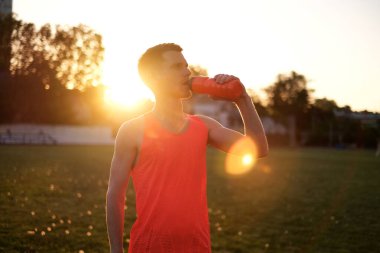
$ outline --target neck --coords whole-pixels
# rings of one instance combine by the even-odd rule
[[[181,99],[177,99],[165,98],[156,97],[156,102],[155,107],[153,111],[156,115],[160,117],[171,121],[182,120],[185,116],[184,112],[183,111],[183,105]]]
[[[156,97],[156,104],[153,113],[163,126],[172,132],[177,133],[181,132],[186,126],[187,121],[186,119],[186,115],[183,111],[183,107],[181,99],[171,99],[169,98],[161,99],[158,97]]]

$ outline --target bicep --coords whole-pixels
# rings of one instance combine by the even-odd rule
[[[209,129],[208,144],[212,146],[225,152],[230,152],[233,145],[245,137],[244,135],[234,130],[227,128],[223,126],[218,122],[217,121],[210,118],[202,118],[205,122]]]

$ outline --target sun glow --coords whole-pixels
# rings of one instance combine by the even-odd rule
[[[154,97],[150,90],[145,86],[137,74],[132,71],[127,71],[120,66],[123,66],[123,62],[113,61],[107,61],[106,59],[103,74],[103,78],[104,82],[107,87],[104,98],[107,104],[117,106],[129,108],[137,106],[142,102],[146,100],[154,100]]]
[[[231,149],[227,155],[225,165],[226,172],[233,175],[238,175],[246,173],[252,169],[256,161],[257,155],[256,146],[253,141],[249,138],[243,138],[233,145]]]
[[[253,154],[247,154],[242,157],[242,161],[243,165],[244,165],[248,166],[253,164],[254,159],[252,155]]]
[[[106,90],[104,98],[107,104],[120,106],[123,107],[128,107],[128,108],[137,106],[138,105],[142,102],[148,99],[152,99],[148,91],[143,88],[139,87],[136,84],[136,87],[126,87],[120,86],[110,87]]]

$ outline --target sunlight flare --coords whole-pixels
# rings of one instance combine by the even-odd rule
[[[246,137],[241,139],[232,146],[229,152],[226,157],[225,167],[227,174],[238,175],[246,173],[252,169],[256,161],[257,157],[257,149],[255,144],[250,138]]]
[[[108,78],[105,78],[105,83],[107,87],[104,98],[106,103],[110,105],[119,107],[130,108],[138,106],[142,102],[148,100],[153,100],[153,96],[151,92],[142,82],[138,77],[132,78],[127,78],[123,80],[119,80],[117,76],[108,75]]]
[[[105,101],[108,105],[125,108],[133,108],[138,106],[142,104],[144,101],[152,99],[149,93],[145,90],[136,89],[132,90],[128,89],[122,89],[114,88],[110,87],[112,88],[107,89],[104,97]]]
[[[243,165],[249,166],[250,165],[253,163],[253,156],[250,154],[246,154],[242,157],[242,161]]]

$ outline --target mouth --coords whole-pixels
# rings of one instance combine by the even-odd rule
[[[189,89],[191,86],[191,81],[192,80],[188,79],[186,80],[182,83],[183,85],[188,87]]]

